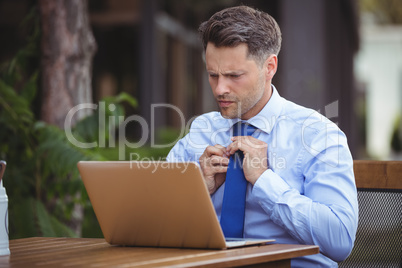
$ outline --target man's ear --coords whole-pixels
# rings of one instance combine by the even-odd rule
[[[266,79],[267,82],[272,80],[272,79],[276,73],[278,65],[278,58],[275,54],[271,54],[266,60],[264,64],[264,67]]]

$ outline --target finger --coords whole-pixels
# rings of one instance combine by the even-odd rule
[[[225,149],[225,147],[219,144],[217,144],[215,145],[213,146],[219,149]]]
[[[237,143],[236,145],[238,150],[242,150],[243,152],[255,149],[258,149],[256,150],[267,148],[267,144],[264,142],[260,140],[250,136],[238,136],[232,138],[234,144],[236,141]]]
[[[267,148],[268,144],[265,142],[253,137],[249,136],[247,137],[245,137],[244,142],[246,144],[254,149],[262,149]]]
[[[244,153],[249,149],[247,145],[244,142],[244,138],[246,137],[239,137],[241,136],[237,137],[236,138],[227,148],[227,153],[231,155],[232,155],[239,150],[244,152]]]
[[[199,158],[199,162],[201,166],[201,168],[206,171],[204,172],[211,173],[208,170],[211,166],[216,165],[221,161],[222,163],[226,163],[226,161],[222,160],[218,160],[221,158],[228,158],[225,147],[224,147],[220,145],[216,145],[214,146],[208,146],[205,150],[201,157]],[[215,157],[219,157],[218,158],[213,160],[215,162],[211,163],[211,159]]]
[[[214,155],[215,156],[211,156],[210,161],[211,165],[218,166],[216,165],[220,165],[227,166],[229,162],[229,158],[225,157],[221,157]]]
[[[231,155],[235,153],[235,152],[239,150],[239,143],[236,141],[233,142],[227,147],[226,152],[227,154]]]
[[[217,166],[213,166],[212,169],[214,174],[221,173],[226,173],[228,168],[228,166],[223,166],[219,165]]]
[[[237,137],[233,137],[230,139],[234,142],[235,141],[239,141],[237,142],[242,143],[246,144],[250,146],[258,145],[263,141],[261,141],[258,139],[251,136],[235,136]]]
[[[222,151],[223,153],[223,157],[227,157],[227,159],[230,155],[229,156],[226,152],[226,147],[225,147],[221,145],[217,144],[213,146],[215,147]]]
[[[209,146],[205,149],[204,154],[205,152],[207,156],[210,157],[213,155],[224,156],[226,151],[225,152],[225,147],[222,146],[217,144],[218,145],[210,146]]]

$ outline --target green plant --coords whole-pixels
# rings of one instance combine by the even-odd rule
[[[116,148],[103,148],[81,149],[71,144],[67,139],[64,131],[55,126],[49,125],[36,119],[31,107],[37,88],[37,74],[36,71],[24,85],[19,93],[3,79],[0,79],[0,123],[2,127],[0,134],[0,157],[8,162],[8,166],[4,183],[9,196],[10,226],[10,237],[15,238],[29,236],[75,236],[74,232],[65,225],[72,219],[74,207],[78,204],[83,206],[87,210],[91,208],[76,167],[77,162],[81,160],[117,160]],[[80,121],[73,129],[74,137],[82,141],[93,141],[98,139],[99,131],[103,131],[106,140],[108,140],[110,131],[108,127],[100,129],[98,125],[98,109],[94,114]],[[136,106],[136,101],[125,93],[107,99],[103,101],[108,104],[113,104],[118,108],[113,112],[108,112],[106,118],[124,116],[124,110],[120,103],[124,101]],[[15,67],[20,63],[14,60]],[[19,79],[13,82],[21,82]]]
[[[125,116],[123,103],[136,107],[137,103],[135,99],[124,92],[104,99],[100,102],[109,108],[111,104],[115,109],[97,109],[89,116],[76,123],[72,130],[73,137],[82,142],[100,142],[100,136],[107,146],[97,146],[87,149],[80,148],[74,145],[68,140],[64,131],[55,126],[47,124],[39,120],[38,111],[40,107],[40,90],[38,86],[39,62],[39,50],[38,46],[40,33],[37,13],[34,9],[29,15],[27,21],[32,27],[26,46],[19,50],[14,58],[0,66],[0,159],[7,161],[7,168],[4,178],[4,183],[9,199],[9,217],[10,239],[33,236],[67,236],[71,237],[81,235],[87,237],[101,237],[101,233],[93,211],[76,166],[77,162],[81,160],[119,160],[118,126],[110,123],[112,119],[116,122]],[[134,149],[124,146],[125,159],[129,160],[132,152],[141,158],[146,157],[150,159],[163,159],[167,154],[170,148],[157,149],[146,146]],[[158,134],[159,142],[169,143],[178,137],[177,130],[165,129]],[[84,211],[84,218],[77,218],[81,225],[81,230],[77,230],[72,222],[76,221],[74,213],[78,207]],[[100,113],[104,113],[105,125],[99,122]]]
[[[69,217],[59,218],[52,214],[51,205],[48,194],[54,192],[57,188],[48,187],[53,180],[51,178],[60,176],[68,172],[64,169],[53,169],[49,168],[55,161],[47,157],[58,150],[64,150],[69,159],[76,159],[86,157],[82,152],[68,147],[66,143],[62,141],[62,135],[61,131],[52,126],[37,121],[33,109],[37,94],[38,71],[31,68],[30,63],[37,62],[37,42],[39,34],[38,27],[35,22],[33,33],[28,40],[28,44],[22,49],[17,54],[11,61],[2,65],[0,83],[0,158],[7,161],[8,166],[4,181],[9,198],[9,208],[10,238],[15,238],[27,236],[48,236],[52,235],[71,236],[76,235],[62,222]],[[51,140],[48,136],[59,137],[53,140],[54,148],[46,150],[47,143]],[[76,190],[74,189],[67,189],[64,193]]]

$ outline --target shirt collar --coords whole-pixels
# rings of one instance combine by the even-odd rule
[[[276,89],[274,85],[272,85],[272,94],[268,102],[258,114],[250,119],[245,121],[238,118],[232,119],[228,119],[229,126],[232,128],[234,124],[240,121],[246,122],[267,133],[269,135],[281,114],[282,109],[283,105],[283,98],[279,94]]]

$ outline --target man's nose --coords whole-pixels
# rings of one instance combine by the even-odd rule
[[[227,80],[224,76],[219,76],[215,90],[216,95],[222,95],[226,94],[230,92],[230,89],[229,84]]]

